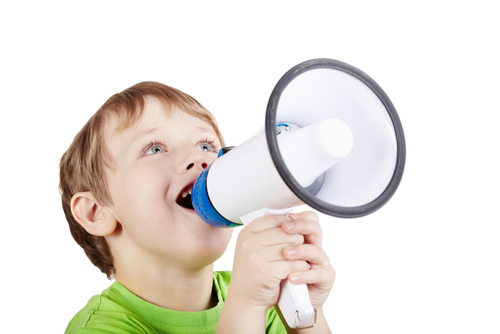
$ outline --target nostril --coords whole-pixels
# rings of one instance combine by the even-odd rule
[[[188,165],[186,169],[188,170],[192,168],[194,165],[194,163],[192,163]]]
[[[205,163],[202,163],[202,168],[205,169],[209,166]]]

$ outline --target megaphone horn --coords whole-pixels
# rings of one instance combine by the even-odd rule
[[[288,71],[279,81],[273,91],[268,103],[265,124],[266,137],[270,154],[280,176],[297,197],[315,209],[329,215],[346,218],[360,217],[372,213],[385,205],[395,192],[403,176],[406,154],[404,133],[399,117],[391,101],[379,85],[365,73],[348,64],[333,59],[314,59],[299,64]],[[320,193],[314,195],[304,190],[294,177],[281,154],[282,148],[273,130],[273,125],[283,119],[305,126],[327,118],[337,118],[346,123],[352,131],[354,141],[352,153],[327,172],[328,180]]]
[[[257,217],[267,214],[287,214],[298,204],[305,203],[315,209],[328,215],[345,218],[361,217],[374,212],[386,204],[395,192],[403,175],[406,153],[403,129],[395,108],[381,87],[366,74],[352,66],[336,60],[322,58],[306,61],[293,67],[279,80],[270,97],[265,118],[265,130],[230,151],[221,152],[220,157],[205,170],[196,181],[192,191],[193,207],[202,219],[212,225],[220,227],[233,227],[248,223]],[[292,285],[286,279],[282,285],[279,307],[290,328],[301,328],[314,314],[309,298],[306,284]]]

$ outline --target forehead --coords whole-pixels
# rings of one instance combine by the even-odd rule
[[[146,96],[144,99],[145,104],[142,110],[137,109],[135,114],[113,113],[109,113],[106,122],[106,142],[114,142],[120,138],[132,140],[138,136],[148,132],[152,132],[160,127],[162,123],[168,120],[176,121],[180,118],[187,124],[194,129],[211,132],[218,134],[213,125],[204,120],[200,117],[195,116],[188,112],[172,104],[168,104],[154,97]],[[207,117],[211,117],[200,111],[199,113]]]

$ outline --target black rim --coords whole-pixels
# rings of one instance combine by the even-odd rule
[[[323,58],[306,61],[297,65],[291,69],[279,80],[272,93],[268,103],[266,115],[266,137],[270,153],[280,175],[284,181],[295,194],[303,201],[315,209],[326,214],[338,217],[347,218],[352,218],[364,216],[374,212],[386,204],[395,192],[399,185],[403,174],[406,155],[405,140],[402,126],[398,115],[391,101],[382,89],[376,82],[363,72],[352,66],[337,60]],[[275,132],[277,109],[281,95],[290,82],[302,73],[319,68],[327,68],[342,71],[358,79],[370,88],[378,97],[385,107],[392,121],[396,135],[397,147],[397,156],[395,169],[391,180],[386,188],[380,196],[371,202],[361,206],[351,207],[336,206],[321,200],[312,195],[306,191],[298,184],[289,171],[282,158],[278,145]]]

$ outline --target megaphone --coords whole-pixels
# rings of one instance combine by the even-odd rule
[[[403,175],[406,153],[403,129],[397,112],[386,94],[376,82],[357,68],[337,60],[321,58],[305,61],[290,69],[277,83],[268,101],[264,130],[235,148],[221,150],[218,157],[199,177],[193,186],[191,198],[194,209],[206,223],[219,227],[231,227],[245,225],[262,215],[271,214],[287,214],[296,206],[304,203],[325,214],[345,218],[361,217],[374,212],[386,204],[395,192]],[[302,328],[316,313],[310,302],[306,284],[293,285],[284,279],[278,304],[282,314],[290,328]]]

